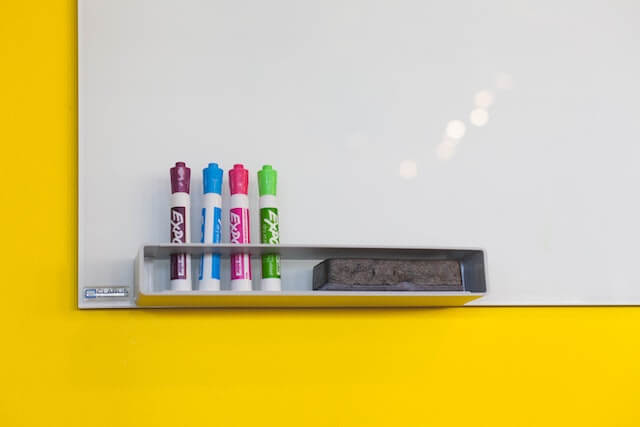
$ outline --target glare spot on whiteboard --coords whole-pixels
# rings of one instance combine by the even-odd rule
[[[489,119],[489,114],[487,110],[483,108],[475,108],[470,114],[470,122],[474,125],[480,127],[486,125]]]
[[[408,180],[413,179],[417,176],[417,166],[415,161],[409,160],[405,160],[400,163],[399,169],[399,173],[400,177]]]
[[[490,107],[494,103],[495,97],[492,91],[487,90],[483,90],[476,93],[474,97],[474,101],[476,106],[482,108],[486,108]]]
[[[503,90],[508,90],[513,89],[514,84],[512,76],[507,73],[501,72],[496,75],[496,79],[495,83],[497,88]]]
[[[463,137],[466,131],[466,127],[463,121],[457,120],[452,120],[447,124],[446,131],[446,137],[453,139],[459,139]]]
[[[455,155],[456,149],[458,142],[457,140],[449,139],[444,139],[436,148],[436,154],[439,159],[445,161],[451,159]]]

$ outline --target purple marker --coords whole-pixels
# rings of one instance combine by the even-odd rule
[[[230,194],[231,192],[230,205],[230,243],[235,244],[243,244],[250,243],[249,209],[248,186],[248,170],[244,169],[243,164],[236,164],[229,172]],[[251,272],[250,255],[246,253],[237,254],[231,255],[231,287],[233,291],[252,291],[251,278]]]
[[[170,242],[178,244],[190,243],[190,170],[184,162],[176,162],[175,166],[170,169],[171,184],[170,215]],[[171,290],[176,291],[188,291],[192,290],[191,279],[191,256],[183,253],[181,254],[172,254],[170,257],[170,280]]]

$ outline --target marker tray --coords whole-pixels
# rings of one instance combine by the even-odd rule
[[[134,290],[118,293],[117,287],[91,289],[89,294],[81,293],[81,308],[130,307],[388,307],[459,306],[480,297],[486,292],[484,251],[476,249],[449,249],[343,246],[264,245],[258,244],[242,245],[230,244],[149,244],[141,247],[135,261]],[[461,291],[312,291],[312,274],[314,266],[328,258],[416,259],[453,260],[460,262],[463,286]],[[221,291],[170,291],[169,286],[169,256],[174,253],[187,253],[192,255],[193,285],[197,290],[197,271],[200,255],[204,253],[217,253],[221,255],[222,280]],[[282,292],[253,291],[249,292],[229,291],[229,256],[235,253],[248,253],[252,256],[253,289],[259,289],[260,279],[260,256],[265,253],[280,253],[281,259]],[[101,296],[96,297],[97,292],[102,292]]]

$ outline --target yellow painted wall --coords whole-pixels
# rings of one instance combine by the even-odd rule
[[[384,310],[314,310],[228,311],[200,310],[78,311],[76,307],[76,122],[75,1],[16,1],[0,0],[0,140],[2,144],[2,244],[0,294],[0,426],[103,425],[220,425],[376,425],[380,426],[447,425],[494,426],[640,426],[640,308],[487,308]]]

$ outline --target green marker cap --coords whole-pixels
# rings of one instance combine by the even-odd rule
[[[264,165],[260,171],[258,171],[259,191],[259,196],[266,195],[276,195],[277,179],[277,171],[273,169],[271,165]]]

